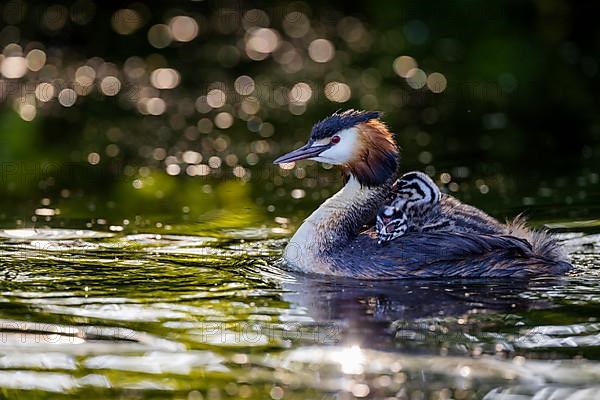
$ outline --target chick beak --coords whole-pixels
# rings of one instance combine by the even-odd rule
[[[314,145],[310,142],[305,145],[297,149],[290,152],[279,157],[272,162],[275,164],[288,163],[300,160],[307,159],[318,156],[322,152],[327,149],[331,147],[331,145]]]

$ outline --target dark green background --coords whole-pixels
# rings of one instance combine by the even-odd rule
[[[76,224],[103,219],[116,224],[127,218],[142,223],[146,219],[167,221],[222,219],[247,215],[246,223],[271,221],[273,216],[302,216],[339,188],[339,173],[314,165],[305,165],[306,177],[270,165],[275,156],[305,141],[313,122],[340,108],[362,108],[361,95],[372,93],[403,150],[403,169],[430,169],[439,183],[440,173],[449,172],[459,187],[455,195],[503,218],[523,211],[540,220],[595,218],[599,213],[600,117],[598,109],[600,30],[596,27],[600,3],[555,1],[458,1],[436,2],[401,1],[335,2],[155,2],[151,3],[57,2],[70,11],[77,5],[92,10],[90,21],[82,25],[69,20],[57,32],[46,29],[41,20],[51,3],[40,1],[11,1],[1,5],[0,46],[15,42],[26,48],[33,40],[61,55],[60,72],[67,83],[73,68],[96,56],[121,68],[128,56],[151,57],[158,54],[182,75],[179,87],[161,92],[169,107],[162,116],[144,116],[124,100],[126,91],[115,97],[102,96],[97,90],[66,109],[53,100],[30,122],[22,121],[5,95],[0,108],[0,222],[9,227],[20,220],[27,224]],[[262,97],[271,98],[275,88],[307,81],[314,92],[303,115],[292,115],[287,108],[265,100],[256,116],[274,126],[274,135],[264,138],[249,130],[245,121],[236,118],[231,128],[198,135],[198,139],[185,138],[183,131],[205,117],[213,118],[218,111],[181,115],[177,108],[183,98],[193,101],[218,80],[231,87],[239,74],[254,77]],[[300,51],[305,66],[296,73],[287,73],[271,56],[262,61],[248,60],[243,51],[244,29],[237,19],[253,8],[263,9],[270,17],[270,27]],[[208,177],[167,176],[164,164],[147,156],[154,147],[164,147],[169,155],[195,149],[205,157],[236,154],[252,176],[240,181],[225,164]],[[147,42],[147,30],[155,23],[165,23],[173,15],[191,15],[200,23],[200,33],[193,41],[156,49]],[[426,73],[439,72],[447,76],[448,88],[440,94],[410,88],[392,69],[394,58],[403,55],[413,56]],[[129,6],[144,15],[142,26],[130,36],[118,35],[110,25],[114,11]],[[356,52],[336,28],[343,17],[356,17],[365,29],[368,44]],[[291,11],[303,11],[311,21],[311,32],[303,40],[286,37],[281,20]],[[335,59],[327,63],[315,63],[307,56],[308,37],[330,39],[336,47]],[[332,103],[323,94],[324,85],[334,78],[352,87],[352,98],[344,104]],[[248,165],[246,157],[258,139],[269,142],[269,151],[259,155],[257,165]],[[44,202],[60,210],[60,216],[48,220],[31,217]],[[140,178],[139,167],[148,167],[154,184],[135,190],[131,181]],[[224,46],[237,46],[240,58],[225,62],[217,56]],[[225,152],[216,151],[210,144],[219,136],[231,143]],[[93,166],[86,161],[89,152],[100,153],[102,162]],[[107,156],[104,149],[113,142],[121,149],[116,157]],[[304,199],[291,199],[290,192],[298,187],[307,191]],[[376,81],[376,88],[367,88],[363,79],[365,72]],[[425,164],[417,161],[423,151],[432,153],[432,161]],[[224,17],[234,27],[226,32],[218,28]],[[22,11],[21,19],[8,17],[12,7]],[[14,84],[36,81],[35,74],[29,74]],[[172,126],[173,117],[184,118],[183,128]],[[122,133],[119,138],[106,133],[116,126]],[[232,96],[226,107],[235,107],[240,98]],[[480,193],[481,181],[489,187],[489,194]]]

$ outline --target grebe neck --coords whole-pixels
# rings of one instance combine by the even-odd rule
[[[372,220],[388,194],[395,176],[391,177],[382,184],[370,187],[362,185],[354,176],[350,175],[346,185],[332,197],[327,200],[304,221],[290,240],[283,254],[287,262],[296,268],[306,272],[327,273],[323,270],[328,268],[326,261],[328,255],[343,247],[355,237],[363,226]]]

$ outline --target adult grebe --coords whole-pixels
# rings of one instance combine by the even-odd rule
[[[378,245],[373,223],[376,214],[389,196],[397,174],[399,155],[397,146],[385,124],[380,121],[381,113],[350,110],[335,113],[314,125],[308,144],[276,159],[274,163],[288,163],[304,159],[309,159],[340,166],[348,179],[345,186],[310,215],[297,230],[284,250],[284,260],[293,268],[306,272],[369,279],[440,277],[525,277],[563,274],[570,266],[557,241],[547,233],[531,231],[519,220],[506,225],[503,233],[486,233],[448,230],[436,231],[409,231],[386,246]],[[466,206],[457,208],[456,212],[465,214],[467,220],[469,211],[477,209]],[[372,225],[365,230],[361,230],[365,224]]]

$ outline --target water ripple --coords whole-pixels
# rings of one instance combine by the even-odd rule
[[[284,269],[277,261],[286,242],[279,231],[268,229],[232,229],[209,235],[138,233],[107,233],[81,230],[5,230],[0,232],[0,256],[4,265],[0,274],[0,342],[0,387],[4,390],[35,390],[82,395],[104,389],[143,396],[150,391],[172,392],[173,397],[186,397],[193,387],[202,394],[217,393],[222,399],[245,397],[267,398],[283,389],[286,398],[303,399],[344,392],[351,396],[445,398],[483,398],[490,399],[595,398],[600,372],[596,350],[600,344],[600,267],[600,235],[585,235],[574,231],[559,235],[576,267],[568,277],[522,281],[428,281],[370,282],[298,275]],[[225,382],[222,386],[207,387],[205,382]]]

